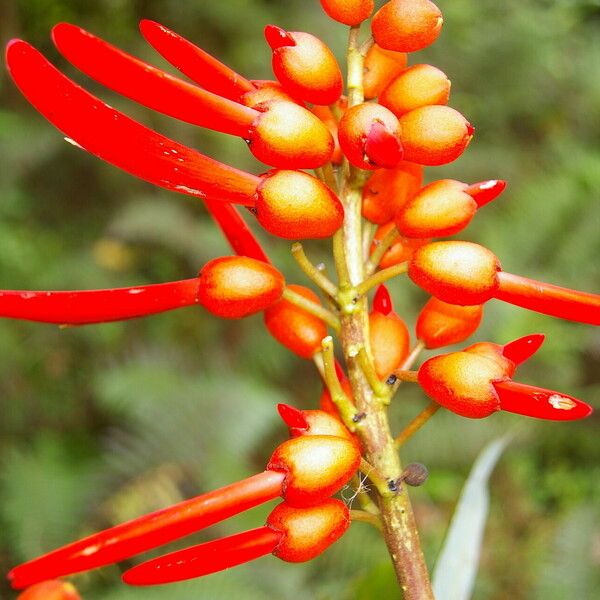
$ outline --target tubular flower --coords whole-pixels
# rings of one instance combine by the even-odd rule
[[[274,171],[258,177],[222,164],[147,128],[105,104],[60,73],[36,50],[26,42],[15,40],[7,47],[7,62],[13,79],[24,95],[45,117],[79,146],[130,173],[161,187],[205,199],[224,201],[254,207],[259,221],[267,231],[285,237],[328,237],[340,227],[343,217],[343,209],[337,197],[321,182],[307,174],[295,171]],[[303,193],[300,198],[292,186],[297,182],[301,182]]]
[[[396,167],[402,159],[403,153],[400,137],[400,126],[397,118],[387,109],[379,105],[370,103],[362,103],[347,110],[340,121],[338,135],[340,146],[350,163],[359,168],[372,170],[379,167],[390,168]]]
[[[274,25],[268,25],[265,29],[265,37],[273,52],[272,66],[274,74],[283,86],[287,90],[294,96],[308,102],[327,105],[336,102],[342,93],[343,83],[341,71],[333,53],[323,42],[311,34],[303,32],[288,32]]]
[[[527,416],[550,420],[574,420],[587,417],[592,411],[591,407],[580,400],[558,392],[534,386],[514,382],[511,377],[519,363],[528,358],[541,344],[540,336],[525,336],[503,347],[491,344],[483,348],[472,347],[463,351],[437,356],[426,361],[419,369],[418,380],[426,394],[441,405],[462,416],[473,418],[483,418],[499,410],[503,410]]]
[[[409,200],[398,210],[395,220],[399,232],[406,237],[425,238],[451,236],[463,230],[470,222],[479,208],[492,200],[502,192],[507,184],[503,181],[492,180],[475,184],[471,186],[454,180],[444,179],[429,184]]]
[[[207,493],[94,534],[18,566],[8,574],[13,588],[20,589],[48,579],[83,571],[114,563],[188,535],[281,495],[288,506],[297,509],[315,507],[328,502],[328,498],[344,486],[357,470],[360,462],[360,452],[354,440],[330,422],[326,425],[327,415],[308,416],[304,418],[308,426],[304,435],[299,426],[295,428],[295,437],[284,442],[277,447],[264,472],[217,490]],[[314,431],[340,431],[343,436],[314,434]],[[283,414],[287,415],[292,411],[283,409]]]
[[[320,0],[323,10],[333,19],[343,24],[350,26],[354,26],[358,25],[365,20],[370,17],[374,9],[374,0]]]
[[[329,499],[318,505],[304,508],[293,507],[285,502],[278,505],[268,517],[266,526],[171,553],[143,563],[125,572],[122,580],[131,585],[153,585],[175,582],[206,575],[250,561],[270,553],[287,562],[302,562],[311,560],[320,554],[344,534],[350,523],[349,511],[344,503],[335,499]]]
[[[494,298],[534,311],[568,320],[596,325],[600,325],[600,295],[569,289],[503,272],[497,258],[491,251],[475,243],[456,241],[433,242],[418,249],[414,254],[409,266],[408,274],[415,283],[439,299],[451,304],[466,305],[482,304]]]
[[[369,323],[370,341],[376,374],[381,379],[385,379],[403,363],[409,352],[410,336],[406,324],[393,310],[391,298],[387,289],[384,285],[380,285],[376,292],[373,303],[373,309],[369,316]]]
[[[275,102],[262,105],[261,112],[187,83],[124,52],[80,28],[66,23],[62,23],[54,27],[52,34],[54,43],[63,56],[89,76],[119,93],[158,111],[192,124],[237,136],[247,140],[251,150],[258,159],[272,166],[283,168],[314,168],[322,165],[330,159],[333,149],[333,140],[324,125],[306,109],[292,102]]]

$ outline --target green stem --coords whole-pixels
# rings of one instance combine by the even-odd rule
[[[432,401],[428,406],[417,415],[403,430],[394,440],[395,445],[398,449],[419,430],[439,409],[440,405]]]
[[[361,510],[352,509],[350,512],[350,517],[352,521],[359,521],[368,523],[376,527],[379,531],[383,532],[383,526],[380,517],[369,512]]]
[[[335,314],[313,301],[308,299],[292,290],[288,286],[284,290],[282,297],[289,302],[320,319],[326,323],[338,333],[340,329],[340,322]]]
[[[395,226],[385,235],[383,239],[377,242],[377,245],[373,253],[366,262],[365,267],[365,272],[368,276],[374,273],[386,252],[400,236],[399,232]]]
[[[297,242],[292,245],[291,251],[294,258],[305,274],[320,288],[328,295],[334,299],[338,293],[338,288],[307,258],[301,243]]]
[[[369,277],[356,287],[357,292],[362,295],[366,293],[373,288],[399,275],[407,272],[408,266],[408,262],[404,262],[399,264],[398,264],[379,271]]]

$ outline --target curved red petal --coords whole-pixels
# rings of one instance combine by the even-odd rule
[[[156,22],[149,20],[141,20],[140,25],[140,30],[147,42],[170,63],[191,79],[206,89],[219,95],[237,101],[244,93],[257,89],[251,82],[219,61],[208,53],[166,27]]]
[[[513,362],[517,366],[529,359],[541,346],[545,339],[545,334],[532,334],[512,341],[502,347],[502,355]]]
[[[101,39],[78,27],[67,23],[60,23],[53,28],[52,35],[54,43],[63,56],[79,69],[92,78],[117,92],[150,108],[186,122],[199,126],[248,139],[250,135],[250,126],[260,113],[253,109],[221,97],[175,77],[128,54]]]
[[[34,107],[54,125],[85,150],[134,175],[164,188],[202,198],[210,198],[253,206],[252,197],[259,182],[259,178],[211,159],[198,152],[153,131],[105,104],[63,75],[34,48],[23,40],[13,40],[7,47],[7,62],[12,77],[21,91]]]
[[[0,317],[27,320],[64,325],[80,325],[130,319],[158,313],[199,303],[198,296],[199,278],[144,286],[99,290],[71,291],[0,291]]]
[[[562,393],[538,387],[515,382],[509,379],[493,383],[500,401],[501,409],[514,413],[536,418],[549,420],[564,421],[576,420],[588,417],[592,412],[592,407],[580,400]]]
[[[267,554],[272,553],[282,538],[283,533],[275,531],[266,526],[224,538],[208,542],[178,551],[150,560],[130,569],[123,574],[122,578],[125,583],[138,586],[164,584],[176,582],[207,575],[256,559]]]
[[[530,310],[568,320],[595,325],[600,325],[600,295],[565,288],[500,271],[498,275],[499,287],[494,296],[498,299]]]
[[[277,405],[278,412],[285,424],[291,429],[308,430],[309,425],[302,411],[292,406],[281,403]]]
[[[218,201],[208,200],[205,203],[210,214],[221,229],[233,250],[239,255],[256,259],[270,264],[271,262],[260,244],[249,227],[244,220],[236,207],[230,204]]]
[[[114,563],[188,535],[272,499],[280,495],[285,474],[272,471],[266,471],[241,481],[182,502],[162,510],[138,518],[92,535],[13,568],[8,577],[12,586],[17,590],[41,581],[75,573]]]
[[[506,188],[507,182],[503,180],[488,180],[473,184],[464,189],[463,191],[472,197],[480,208],[498,197]]]
[[[275,25],[265,25],[264,31],[265,39],[272,50],[284,47],[291,47],[296,46],[296,42],[289,32]]]
[[[388,131],[386,127],[381,123],[375,122],[371,127],[367,136],[364,147],[365,154],[373,164],[383,168],[395,168],[402,159],[404,154],[402,145],[398,137],[394,134]]]

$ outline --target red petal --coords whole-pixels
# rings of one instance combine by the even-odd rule
[[[250,135],[250,125],[259,116],[259,112],[206,91],[171,75],[128,54],[80,28],[65,22],[55,26],[52,33],[54,42],[60,53],[79,69],[100,83],[150,108],[192,124],[248,139]]]
[[[291,429],[304,431],[308,429],[309,425],[302,411],[296,408],[286,404],[281,403],[277,405],[278,412],[285,424]]]
[[[543,334],[533,334],[516,339],[502,347],[502,355],[513,362],[517,366],[529,359],[532,355],[536,353],[544,341],[545,337]]]
[[[169,62],[191,79],[206,89],[219,95],[237,101],[244,93],[256,89],[252,83],[228,67],[206,52],[161,24],[148,20],[142,20],[139,25],[142,34],[149,44]]]
[[[386,286],[382,284],[378,286],[378,287],[373,300],[373,310],[378,312],[384,315],[388,315],[393,309],[392,301],[388,290]]]
[[[199,303],[198,292],[199,282],[198,278],[145,286],[100,290],[72,291],[0,291],[0,317],[69,325],[80,325],[129,319],[158,313]]]
[[[125,572],[122,577],[123,581],[130,585],[151,585],[171,583],[211,574],[258,558],[273,552],[283,536],[283,532],[277,532],[265,526],[228,537],[208,542],[168,554],[143,563]]]
[[[220,489],[207,493],[103,531],[53,551],[16,567],[9,573],[8,577],[14,589],[20,589],[41,581],[79,572],[114,563],[188,535],[276,497],[280,494],[285,474],[272,471],[264,472]]]
[[[13,40],[7,47],[7,62],[14,81],[26,97],[47,119],[84,149],[132,174],[161,187],[202,198],[210,198],[253,206],[252,197],[259,182],[259,178],[213,160],[200,153],[159,134],[147,128],[105,104],[63,75],[34,48],[22,40]]]
[[[233,205],[218,201],[208,200],[205,203],[208,210],[217,224],[218,224],[232,248],[238,255],[245,256],[270,263],[269,259],[258,241],[239,213],[238,209]]]
[[[272,50],[284,47],[291,47],[296,46],[296,42],[289,32],[275,25],[266,25],[264,31],[265,39]]]
[[[500,401],[501,409],[518,414],[547,420],[566,421],[581,419],[589,416],[592,412],[592,407],[582,401],[567,395],[554,391],[538,387],[515,382],[510,380],[494,382],[493,383]]]
[[[401,142],[396,135],[388,131],[383,124],[376,122],[371,126],[364,147],[364,151],[370,162],[379,167],[386,168],[392,168],[396,167],[403,157],[403,150]]]
[[[527,309],[568,320],[596,325],[600,325],[600,295],[569,289],[500,271],[498,274],[499,288],[495,293],[496,298]]]
[[[498,197],[504,190],[507,184],[505,180],[490,180],[486,181],[480,182],[471,185],[464,189],[463,191],[473,197],[479,208],[492,201]]]

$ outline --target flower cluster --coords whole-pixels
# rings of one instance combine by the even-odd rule
[[[475,133],[467,118],[449,106],[450,80],[431,64],[407,65],[408,55],[434,43],[444,23],[438,7],[428,0],[389,0],[371,19],[372,37],[359,44],[360,25],[374,13],[374,0],[320,0],[327,15],[350,28],[346,90],[338,60],[323,41],[310,34],[267,25],[264,36],[272,53],[273,81],[249,80],[163,25],[144,19],[140,31],[149,44],[191,81],[184,80],[144,62],[74,25],[62,23],[54,27],[51,37],[60,53],[86,75],[128,98],[185,122],[242,138],[254,156],[273,169],[259,176],[231,167],[149,129],[107,105],[64,75],[26,41],[14,40],[7,45],[6,62],[12,78],[27,100],[75,145],[152,184],[202,199],[236,255],[215,258],[202,267],[197,276],[179,281],[120,289],[75,291],[0,291],[0,316],[66,325],[79,325],[135,318],[197,304],[218,317],[232,320],[263,312],[266,327],[276,340],[302,358],[315,360],[325,384],[319,410],[300,411],[282,404],[278,408],[292,435],[276,449],[263,473],[93,535],[13,568],[9,576],[15,589],[32,586],[22,598],[33,598],[38,585],[63,585],[48,580],[117,562],[194,532],[278,496],[283,498],[263,527],[168,554],[130,569],[122,578],[135,586],[162,583],[204,575],[271,553],[286,561],[312,560],[345,532],[351,520],[347,506],[333,497],[360,469],[373,481],[376,502],[366,520],[380,519],[390,550],[398,536],[413,536],[410,506],[396,483],[402,480],[385,411],[400,381],[416,382],[434,402],[464,417],[481,418],[500,410],[551,420],[582,419],[592,411],[586,403],[565,394],[512,381],[515,369],[538,349],[544,337],[535,333],[506,344],[481,343],[430,358],[416,371],[409,370],[422,349],[435,349],[465,341],[480,325],[484,303],[494,298],[551,316],[600,325],[600,296],[555,286],[504,272],[492,251],[470,242],[431,240],[454,235],[466,228],[479,210],[504,192],[506,182],[494,179],[472,184],[445,178],[424,185],[424,167],[446,164],[461,156]],[[306,287],[287,283],[253,235],[236,205],[247,207],[267,233],[290,240],[332,238],[337,284],[310,262],[299,242],[292,245],[293,256],[324,297]],[[395,311],[384,282],[403,273],[431,296],[416,320],[416,345],[411,350],[409,328]],[[345,366],[337,362],[328,328],[340,336]],[[407,515],[405,530],[389,515],[400,508]],[[367,293],[377,287],[370,312]],[[77,597],[68,588],[59,598]]]

